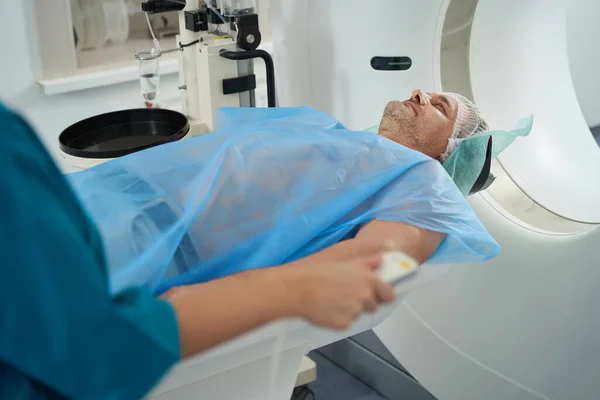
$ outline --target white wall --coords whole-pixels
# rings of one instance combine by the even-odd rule
[[[29,30],[33,17],[33,0],[0,0],[0,74],[0,100],[25,115],[35,128],[53,155],[58,159],[58,150],[57,139],[60,132],[71,124],[85,118],[101,113],[121,109],[143,107],[138,81],[125,84],[55,96],[46,96],[36,82],[38,76],[37,43],[36,32]],[[162,79],[161,90],[166,98],[177,94],[178,81],[176,76],[170,76]],[[61,165],[66,171],[70,170],[67,166]]]
[[[573,0],[569,17],[569,50],[573,80],[580,104],[588,123],[591,127],[600,126],[600,0]]]

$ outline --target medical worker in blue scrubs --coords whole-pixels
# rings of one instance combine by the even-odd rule
[[[379,250],[368,256],[348,256],[317,265],[314,259],[296,261],[295,265],[250,271],[204,284],[174,289],[158,300],[143,288],[133,287],[115,296],[109,295],[106,264],[101,238],[57,167],[33,131],[24,120],[0,104],[0,375],[0,399],[138,399],[150,391],[174,363],[274,320],[289,317],[300,317],[318,325],[335,329],[347,328],[362,312],[393,300],[393,289],[376,278],[375,271],[380,261]]]

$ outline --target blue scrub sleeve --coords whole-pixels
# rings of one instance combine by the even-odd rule
[[[0,132],[2,139],[0,150],[0,215],[2,223],[0,229],[0,362],[64,397],[80,399],[137,399],[143,397],[179,358],[179,346],[176,318],[170,304],[154,298],[144,290],[134,288],[122,292],[115,297],[110,295],[103,253],[98,233],[82,209],[65,180],[35,135],[21,119],[11,114],[0,106]]]

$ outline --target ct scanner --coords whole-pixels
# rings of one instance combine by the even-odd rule
[[[571,80],[567,54],[566,19],[569,0],[273,0],[272,9],[273,45],[280,106],[310,105],[335,116],[350,128],[363,129],[376,124],[387,100],[407,97],[413,89],[456,91],[474,99],[494,128],[511,128],[520,119],[534,113],[535,125],[531,136],[515,143],[493,163],[493,172],[497,179],[487,191],[470,197],[470,203],[503,249],[503,256],[484,265],[426,266],[419,282],[400,288],[402,292],[419,285],[397,305],[360,318],[349,332],[332,332],[315,328],[301,321],[282,321],[257,330],[177,366],[149,397],[156,399],[226,399],[284,400],[290,397],[302,358],[309,350],[320,349],[357,373],[361,379],[387,387],[389,399],[495,400],[514,399],[595,399],[600,391],[600,346],[596,337],[600,327],[600,302],[595,295],[600,279],[595,263],[599,255],[600,205],[594,204],[599,195],[600,155],[582,115]],[[399,361],[427,390],[413,381],[410,393],[396,389],[394,375],[376,376],[369,357],[350,359],[344,339],[373,329],[378,345],[363,348],[379,360]]]
[[[516,142],[494,163],[493,173],[498,179],[487,191],[471,197],[469,202],[504,250],[502,256],[486,264],[453,266],[447,275],[410,293],[392,315],[374,329],[381,345],[427,388],[430,394],[384,393],[392,399],[441,399],[445,400],[566,399],[595,399],[600,397],[600,300],[596,294],[600,284],[599,258],[600,188],[600,153],[581,112],[571,78],[566,37],[568,0],[381,0],[359,1],[337,0],[275,1],[272,32],[281,106],[309,104],[333,115],[351,128],[360,129],[376,124],[386,101],[407,97],[413,89],[457,91],[474,99],[495,129],[512,128],[518,119],[534,114],[535,124],[531,136]],[[366,382],[378,383],[373,371],[351,359],[348,345],[331,352],[339,364],[349,366]],[[375,71],[370,62],[373,57],[409,57],[413,66],[405,70]]]

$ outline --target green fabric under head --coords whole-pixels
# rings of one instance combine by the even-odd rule
[[[443,164],[444,167],[464,196],[468,196],[470,191],[480,174],[484,165],[489,138],[492,137],[492,158],[495,158],[519,137],[525,137],[529,135],[533,126],[533,116],[519,120],[515,129],[508,131],[497,130],[479,134],[463,140],[456,149]],[[379,125],[364,130],[369,132],[378,133]]]
[[[379,130],[379,125],[376,125],[370,128],[366,129],[365,130],[365,131],[374,133],[378,134]]]

